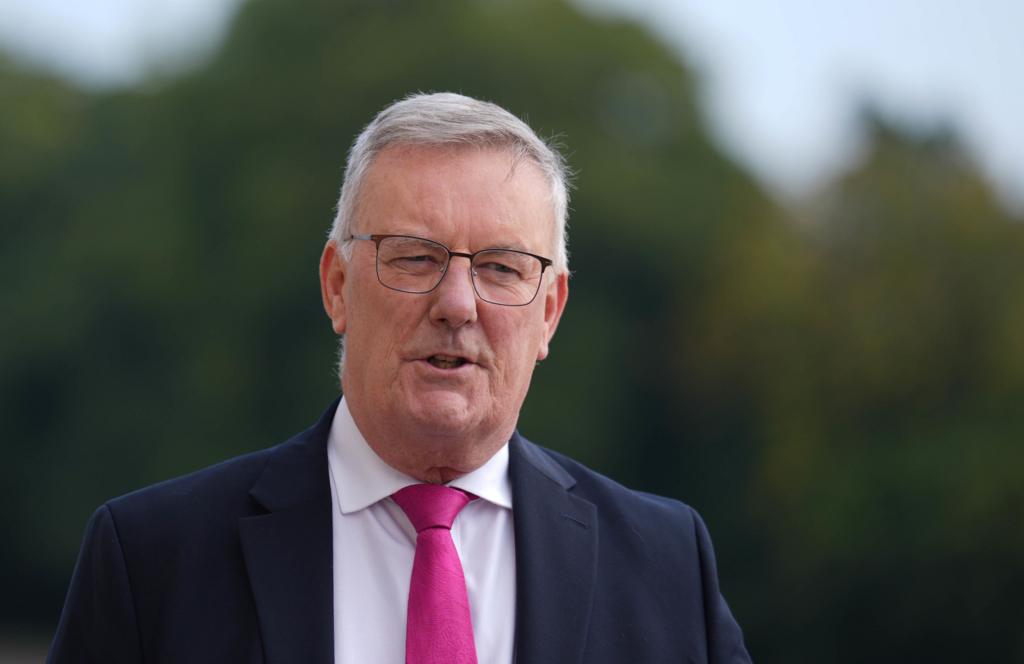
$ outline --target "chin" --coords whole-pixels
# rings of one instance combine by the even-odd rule
[[[408,411],[411,418],[426,431],[432,431],[435,435],[450,436],[457,436],[473,432],[480,423],[480,401],[472,399],[461,393],[443,390],[433,390],[417,394],[409,403]]]

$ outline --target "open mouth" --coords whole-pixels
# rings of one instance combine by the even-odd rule
[[[434,355],[427,358],[427,362],[433,366],[440,369],[456,369],[468,363],[467,359],[456,356]]]

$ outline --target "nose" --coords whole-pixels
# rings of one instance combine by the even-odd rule
[[[477,299],[470,273],[471,266],[468,260],[464,260],[460,257],[453,257],[444,276],[434,292],[430,313],[431,320],[448,326],[454,329],[477,321]]]

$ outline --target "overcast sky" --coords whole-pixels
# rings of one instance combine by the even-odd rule
[[[1002,193],[1024,211],[1024,0],[842,0],[577,0],[578,4],[597,12],[631,16],[646,23],[706,75],[705,111],[720,144],[782,196],[800,195],[812,189],[856,157],[858,144],[852,117],[861,101],[870,100],[895,117],[918,123],[951,122]],[[200,58],[216,44],[241,0],[0,0],[0,45],[91,85],[130,84],[150,70],[178,66]]]

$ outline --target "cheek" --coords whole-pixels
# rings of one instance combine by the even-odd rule
[[[394,370],[389,366],[389,358],[394,355],[394,335],[397,330],[397,321],[378,314],[382,309],[382,305],[363,294],[353,301],[348,326],[348,332],[346,340],[346,364],[351,366],[354,372],[353,377],[366,385],[374,383],[393,375]]]
[[[543,331],[539,325],[533,324],[533,319],[524,320],[515,318],[502,328],[502,338],[495,343],[495,349],[500,355],[501,380],[508,387],[517,387],[528,382],[535,366],[539,349],[543,338]]]
[[[357,332],[361,343],[365,348],[367,356],[372,356],[378,361],[395,353],[396,347],[414,324],[411,314],[415,308],[410,302],[396,301],[389,297],[390,292],[377,292],[377,285],[373,283],[370,288],[362,290],[355,296],[353,303],[353,314],[350,318],[350,328]]]

